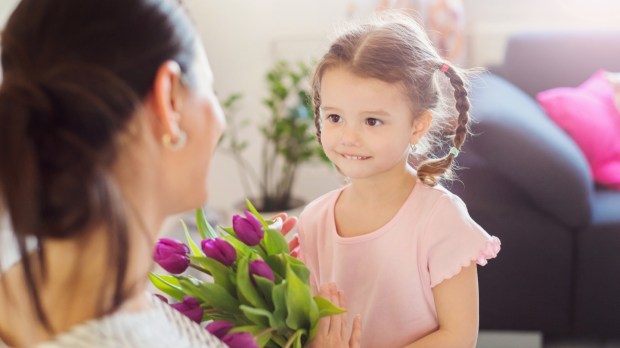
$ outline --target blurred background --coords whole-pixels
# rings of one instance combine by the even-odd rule
[[[433,27],[436,32],[448,26],[462,36],[461,43],[448,43],[456,48],[454,62],[466,67],[486,67],[502,61],[507,36],[512,33],[526,30],[547,29],[551,30],[572,29],[585,30],[620,29],[620,0],[525,0],[519,1],[497,0],[411,0],[405,1],[361,0],[185,0],[204,42],[215,77],[215,88],[221,100],[234,93],[241,93],[243,97],[238,106],[237,114],[256,125],[268,119],[269,111],[261,101],[268,93],[264,77],[268,69],[279,60],[312,62],[325,51],[332,33],[346,21],[366,18],[374,12],[388,7],[413,9],[419,18],[429,15],[434,4],[441,3],[451,9],[437,16],[441,23]],[[245,194],[240,186],[239,174],[233,158],[219,151],[210,178],[210,207],[227,214],[232,206],[244,198]],[[293,188],[294,194],[308,201],[339,185],[338,175],[328,166],[317,163],[308,163],[301,166]],[[245,155],[254,166],[258,166],[262,139],[256,127],[245,127],[239,135],[250,143]],[[18,0],[0,0],[0,25],[2,27]]]

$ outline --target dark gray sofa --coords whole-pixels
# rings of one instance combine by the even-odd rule
[[[464,199],[473,218],[491,234],[498,236],[502,241],[502,250],[497,258],[479,271],[480,295],[480,328],[492,330],[540,330],[547,336],[620,337],[620,192],[598,187],[594,184],[586,160],[572,139],[547,117],[534,98],[536,93],[549,88],[564,86],[577,86],[600,68],[620,72],[620,32],[531,32],[512,35],[507,45],[504,63],[473,80],[471,93],[474,136],[469,139],[458,159],[460,180],[450,184],[449,188]]]

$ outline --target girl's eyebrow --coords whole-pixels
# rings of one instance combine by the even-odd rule
[[[363,111],[360,113],[361,115],[374,116],[379,116],[388,117],[392,115],[390,113],[386,111],[381,109],[376,109],[378,110],[371,110]],[[336,112],[342,111],[338,108],[329,106],[322,106],[319,108],[321,112],[332,111],[338,111]]]
[[[328,110],[339,111],[341,110],[335,107],[327,106],[323,106],[323,105],[319,107],[320,111],[323,111],[321,112]]]
[[[381,109],[377,109],[379,110],[374,110],[364,111],[360,113],[364,115],[377,116],[382,116],[387,117],[391,116],[390,113]]]

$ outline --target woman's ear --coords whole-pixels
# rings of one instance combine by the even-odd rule
[[[411,144],[417,144],[420,140],[428,131],[432,123],[432,114],[431,110],[426,110],[419,114],[414,121],[413,128],[410,141]]]
[[[181,79],[181,69],[177,62],[173,61],[165,61],[158,69],[155,76],[151,98],[151,105],[154,112],[153,128],[158,138],[167,137],[174,143],[178,138],[181,131],[179,127],[180,117],[180,111],[182,106],[183,90]]]

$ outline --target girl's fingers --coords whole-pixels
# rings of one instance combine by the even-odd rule
[[[360,348],[361,346],[361,317],[358,313],[355,318],[353,324],[353,326],[351,336],[349,342],[349,347],[352,348]]]
[[[333,315],[332,317],[331,315],[330,327],[329,329],[330,333],[340,333],[341,321],[341,316],[339,315]],[[338,305],[338,296],[336,287],[335,283],[329,283],[329,297],[327,297],[330,301],[331,302],[337,305]]]
[[[299,240],[299,236],[297,234],[289,243],[289,248],[291,251],[295,251],[299,246],[300,244]]]
[[[331,316],[327,316],[322,318],[319,320],[318,330],[318,334],[326,336],[328,333],[330,328],[331,322]],[[321,285],[319,292],[319,295],[324,298],[329,299],[330,297],[330,283]]]
[[[292,217],[284,218],[283,221],[284,221],[283,226],[281,232],[284,236],[285,235],[289,232],[296,226],[298,222],[298,218],[294,216],[290,216]]]
[[[344,314],[341,314],[342,318],[341,323],[341,330],[340,334],[343,339],[345,342],[348,335],[349,329],[348,321],[348,317],[347,313],[343,313]],[[342,291],[338,291],[338,298],[339,302],[337,305],[342,308],[346,308],[346,305],[344,299],[344,292]]]

